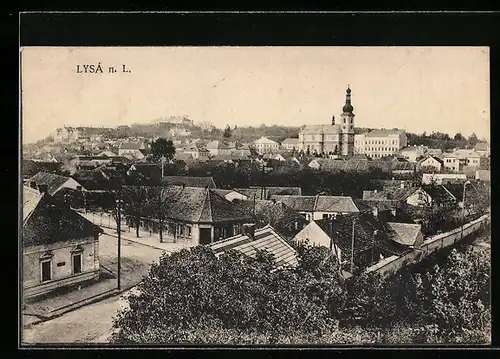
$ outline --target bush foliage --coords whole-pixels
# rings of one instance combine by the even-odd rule
[[[441,343],[489,342],[490,302],[489,250],[476,248],[465,252],[452,251],[444,263],[419,273],[403,272],[386,281],[375,275],[362,275],[345,281],[340,274],[337,260],[327,248],[304,246],[299,248],[300,258],[298,268],[276,268],[273,256],[260,251],[254,260],[235,251],[229,251],[217,257],[209,248],[200,246],[161,257],[158,264],[153,264],[149,274],[138,287],[140,293],[129,296],[129,308],[122,310],[115,319],[113,342],[130,344],[149,343],[271,344],[340,343]]]

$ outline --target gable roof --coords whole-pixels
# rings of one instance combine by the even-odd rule
[[[405,200],[415,192],[421,188],[419,187],[407,187],[403,188],[393,187],[385,187],[383,190],[375,192],[376,191],[363,191],[363,200],[385,200],[400,201]]]
[[[37,185],[46,185],[48,194],[51,195],[55,194],[58,189],[67,182],[71,178],[52,173],[44,172],[39,172],[28,180],[31,182],[36,182]]]
[[[283,140],[282,145],[291,144],[289,145],[294,145],[299,143],[299,138],[285,138],[287,139]]]
[[[220,141],[214,140],[216,141],[212,141],[206,144],[205,148],[208,150],[211,149],[229,149],[229,147],[227,144]]]
[[[349,257],[352,251],[352,234],[354,228],[354,254],[358,253],[373,247],[374,242],[380,241],[383,237],[385,232],[383,227],[371,213],[359,213],[355,214],[339,215],[332,219],[323,219],[313,221],[331,238],[333,238],[335,244]],[[376,231],[378,231],[375,236]]]
[[[56,201],[49,195],[45,194],[37,194],[35,190],[24,186],[23,189],[23,218],[22,239],[23,247],[47,244],[90,237],[103,232],[101,228],[95,225],[71,209],[67,206]]]
[[[322,196],[324,195],[311,196],[276,195],[272,195],[271,198],[282,202],[286,205],[297,211],[312,212],[318,211],[323,212],[356,213],[360,211],[356,206],[351,197],[343,196]]]
[[[249,257],[255,258],[257,251],[264,250],[268,252],[274,256],[275,263],[277,267],[296,267],[298,264],[298,253],[270,226],[266,226],[260,229],[256,229],[252,240],[247,234],[238,235],[209,245],[209,246],[217,256],[229,250],[235,250]]]
[[[367,137],[379,137],[398,136],[406,131],[402,130],[391,130],[379,129],[375,129],[363,134]]]
[[[300,131],[301,134],[336,134],[341,132],[341,125],[339,124],[331,125],[333,124],[321,124],[317,125],[305,125]]]
[[[252,142],[255,144],[275,144],[277,145],[278,143],[265,137],[262,137]]]
[[[243,212],[235,205],[208,188],[192,187],[187,187],[169,186],[167,191],[163,191],[163,202],[167,203],[166,216],[168,218],[195,223],[214,223],[238,221],[252,221],[251,215]]]
[[[141,144],[143,143],[135,142],[124,142],[120,145],[119,149],[132,150],[140,150],[143,145]]]
[[[162,180],[162,184],[167,185],[181,186],[183,185],[187,187],[197,187],[204,188],[209,187],[207,188],[216,189],[216,185],[212,177],[206,177],[184,176],[164,176]]]
[[[430,159],[432,159],[436,161],[442,165],[444,164],[444,161],[438,157],[436,156],[429,155],[419,161],[420,165],[421,164],[426,161]]]
[[[421,232],[421,224],[400,223],[392,222],[387,222],[387,234],[389,238],[397,243],[407,246],[413,246],[415,245],[419,235]]]
[[[489,149],[489,144],[486,142],[479,142],[475,145],[474,150],[477,151],[488,151]]]

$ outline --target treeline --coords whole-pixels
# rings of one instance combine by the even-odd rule
[[[315,195],[322,192],[328,195],[341,195],[357,197],[362,197],[362,190],[376,189],[371,182],[375,179],[389,179],[390,175],[378,169],[373,169],[363,172],[354,172],[343,171],[331,172],[319,171],[307,168],[302,169],[297,166],[280,166],[277,163],[270,172],[264,173],[260,165],[256,163],[251,163],[235,166],[232,164],[201,164],[191,167],[184,173],[189,176],[212,176],[215,182],[219,188],[233,188],[255,186],[288,186],[301,187],[303,195]],[[178,170],[171,170],[171,174],[179,173]]]
[[[449,134],[440,132],[432,132],[430,135],[425,132],[421,134],[407,133],[408,143],[410,145],[420,145],[427,146],[430,148],[436,148],[440,149],[444,151],[450,150],[456,148],[473,148],[480,141],[474,132],[468,138],[464,137],[461,133],[457,133],[451,138]]]
[[[327,248],[303,246],[299,250],[299,267],[275,269],[273,257],[265,252],[259,252],[254,260],[235,251],[229,251],[217,258],[209,248],[201,246],[168,255],[164,254],[138,287],[139,293],[129,297],[129,309],[124,309],[115,317],[113,343],[128,344],[166,343],[171,344],[320,344],[336,343],[357,344],[489,343],[491,330],[490,275],[490,251],[483,248],[459,252],[453,249],[444,263],[415,273],[403,272],[386,281],[375,275],[362,275],[345,281],[339,274],[338,262]]]

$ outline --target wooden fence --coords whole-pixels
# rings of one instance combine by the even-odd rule
[[[464,238],[478,231],[488,223],[489,219],[489,213],[479,218],[463,225],[463,238],[462,235],[462,226],[451,231],[433,236],[426,239],[420,247],[402,256],[391,256],[366,269],[366,272],[377,272],[383,277],[389,276],[395,273],[407,265],[417,263],[434,252],[450,246],[460,241]]]

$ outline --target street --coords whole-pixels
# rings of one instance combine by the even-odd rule
[[[88,305],[48,321],[23,329],[22,343],[77,343],[106,342],[111,332],[112,319],[120,308],[127,304],[123,298],[129,290],[118,296],[112,297],[105,300]],[[148,271],[151,263],[158,260],[161,255],[162,250],[127,240],[122,239],[122,264],[121,268],[122,278],[122,287],[126,288],[137,284]],[[104,233],[100,238],[100,262],[102,266],[116,274],[117,266],[117,238]]]

